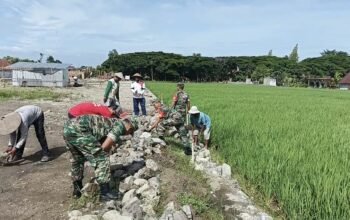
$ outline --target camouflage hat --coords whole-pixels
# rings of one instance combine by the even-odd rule
[[[128,123],[132,125],[134,131],[136,131],[138,128],[138,118],[134,116],[130,117],[123,119],[123,123],[124,122]]]
[[[180,82],[178,84],[177,82],[177,87],[182,88],[180,89],[184,89],[184,83]]]

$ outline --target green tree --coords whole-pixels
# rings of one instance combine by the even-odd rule
[[[55,60],[53,56],[51,56],[51,55],[47,57],[46,62],[49,63],[63,63],[59,60]]]
[[[293,49],[289,56],[289,60],[290,60],[295,63],[297,63],[299,61],[298,50],[298,44],[296,44],[296,45]]]

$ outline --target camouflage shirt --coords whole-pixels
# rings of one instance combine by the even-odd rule
[[[64,126],[64,138],[69,139],[80,138],[81,136],[90,135],[94,136],[98,140],[104,140],[107,136],[111,138],[115,143],[119,141],[121,135],[125,134],[126,131],[123,123],[122,122],[112,118],[106,118],[101,116],[95,115],[85,115],[75,119],[67,120]]]
[[[183,115],[187,114],[186,113],[187,105],[190,100],[190,98],[188,94],[185,91],[181,90],[183,91],[179,91],[174,95],[173,100],[176,104],[175,106],[175,110],[176,110]]]

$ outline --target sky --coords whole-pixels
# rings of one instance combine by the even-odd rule
[[[94,66],[101,64],[106,59],[110,50],[116,49],[119,54],[146,51],[161,51],[187,55],[199,53],[203,56],[252,56],[267,55],[270,49],[275,56],[282,56],[289,55],[295,45],[298,44],[300,58],[317,57],[324,50],[333,49],[350,52],[350,0],[344,0],[194,0],[59,0],[0,0],[0,58],[7,55],[38,60],[40,52],[44,54],[44,59],[50,55],[63,62],[77,66],[85,65]]]

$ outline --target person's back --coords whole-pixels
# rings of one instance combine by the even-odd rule
[[[193,124],[198,127],[202,126],[203,124],[206,128],[210,128],[211,124],[211,120],[209,116],[206,114],[202,112],[200,112],[198,118],[193,117],[193,115],[191,115],[190,120],[191,120],[191,124]]]
[[[104,117],[110,118],[114,117],[114,115],[112,111],[110,111],[109,107],[105,106],[104,105],[91,102],[84,102],[79,104],[78,104],[69,109],[68,114],[69,112],[70,117],[78,117],[84,115],[100,115]]]
[[[181,115],[185,116],[186,114],[189,98],[188,94],[183,90],[179,90],[174,97],[174,100],[176,100],[175,109],[176,110],[180,113],[181,113]]]
[[[32,124],[42,113],[42,111],[40,107],[33,105],[25,105],[15,110],[15,112],[19,113],[21,117],[23,123],[24,123],[28,126]]]

